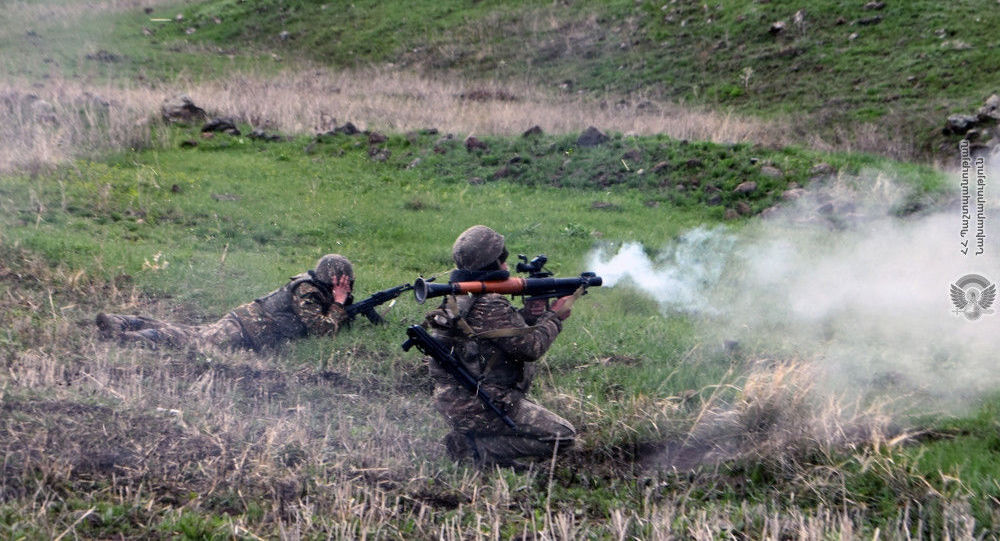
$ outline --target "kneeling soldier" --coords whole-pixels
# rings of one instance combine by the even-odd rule
[[[189,347],[200,349],[210,346],[225,349],[246,348],[256,350],[277,345],[285,340],[303,337],[335,334],[348,316],[344,306],[349,304],[354,283],[353,269],[349,259],[337,254],[327,254],[319,260],[315,268],[292,278],[285,286],[265,296],[236,308],[214,323],[196,326],[171,323],[139,316],[100,313],[95,319],[102,336],[137,341],[154,345],[165,345],[177,348]]]
[[[480,465],[522,466],[520,458],[544,458],[573,447],[576,432],[571,423],[525,397],[534,376],[534,361],[542,357],[561,330],[563,321],[570,313],[560,310],[567,298],[557,300],[550,311],[543,301],[534,301],[521,310],[516,310],[508,299],[498,293],[457,296],[448,296],[439,308],[428,313],[424,324],[432,336],[453,352],[458,360],[513,423],[515,428],[508,425],[431,358],[430,372],[434,382],[435,407],[454,428],[444,441],[450,456],[455,460],[471,455]],[[502,280],[509,276],[504,237],[489,227],[477,225],[463,232],[453,244],[453,258],[457,268],[449,281]]]

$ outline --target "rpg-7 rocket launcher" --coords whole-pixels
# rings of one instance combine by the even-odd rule
[[[463,294],[470,293],[477,294],[492,293],[527,296],[526,300],[547,299],[571,295],[583,286],[585,295],[587,287],[597,287],[602,285],[602,278],[591,272],[585,272],[574,278],[553,278],[552,273],[543,269],[548,259],[544,255],[540,255],[528,262],[526,255],[519,255],[520,262],[516,266],[516,271],[529,274],[529,278],[511,277],[504,280],[482,281],[467,281],[443,283],[433,283],[420,277],[412,284],[416,301],[421,304],[430,298],[453,294]]]

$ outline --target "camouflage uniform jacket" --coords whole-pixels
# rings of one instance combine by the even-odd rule
[[[241,329],[245,345],[256,350],[266,346],[271,348],[284,340],[312,335],[335,334],[347,317],[346,311],[342,305],[333,301],[331,292],[312,280],[308,274],[302,274],[292,278],[290,282],[281,288],[265,296],[238,307],[229,313],[226,317],[236,319]]]
[[[490,338],[470,336],[455,321],[460,314],[474,334],[492,330],[513,328],[517,329],[528,328],[523,311],[516,310],[507,298],[498,294],[460,296],[457,300],[459,314],[452,314],[445,305],[428,313],[425,322],[432,335],[450,349],[469,372],[480,381],[481,388],[486,391],[508,412],[518,404],[530,387],[535,371],[532,362],[543,356],[562,329],[562,321],[551,311],[544,312],[527,331],[513,336]],[[436,388],[435,395],[440,399],[467,402],[469,407],[484,410],[476,397],[470,393],[431,358],[430,372]],[[489,412],[487,416],[496,416]]]

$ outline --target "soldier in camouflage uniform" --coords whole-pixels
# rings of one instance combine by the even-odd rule
[[[315,269],[294,277],[283,287],[265,296],[236,308],[214,323],[196,326],[170,323],[138,316],[99,313],[95,321],[103,336],[136,341],[152,345],[165,345],[176,348],[192,347],[199,350],[212,346],[223,349],[246,348],[256,350],[275,346],[286,340],[311,335],[334,335],[347,317],[344,306],[349,304],[354,281],[353,269],[349,260],[339,254],[327,254],[319,260]]]
[[[480,387],[516,423],[516,429],[508,426],[434,360],[430,358],[430,371],[434,384],[435,407],[449,422],[454,430],[444,438],[449,454],[455,460],[471,455],[480,465],[524,466],[518,459],[551,457],[553,453],[568,450],[574,443],[575,429],[569,422],[526,397],[535,371],[534,361],[542,357],[559,333],[569,312],[561,309],[567,298],[558,299],[549,310],[545,301],[534,301],[521,310],[516,310],[507,298],[498,294],[448,296],[440,307],[428,313],[424,325],[464,366],[480,383]],[[452,272],[451,281],[506,279],[509,275],[503,236],[486,226],[478,225],[463,232],[454,243],[453,256],[457,269]]]

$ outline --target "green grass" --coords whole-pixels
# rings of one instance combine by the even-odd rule
[[[140,6],[120,9],[88,9],[84,4],[42,0],[26,6],[0,6],[0,72],[13,79],[21,78],[32,81],[63,78],[130,86],[138,84],[178,80],[200,80],[230,70],[275,71],[283,66],[269,55],[258,50],[248,51],[246,47],[205,46],[174,37],[173,27],[178,21],[158,22],[151,19],[164,18],[172,19],[185,8],[181,3],[176,9],[160,7],[161,12],[146,14]]]
[[[209,0],[187,10],[197,31],[191,38],[221,44],[242,43],[302,54],[336,67],[374,64],[417,65],[434,70],[456,70],[473,76],[527,78],[555,88],[558,83],[571,90],[631,95],[637,100],[656,97],[759,114],[792,116],[803,134],[820,134],[836,140],[837,130],[862,121],[882,124],[886,140],[910,140],[924,153],[937,152],[937,130],[951,111],[971,112],[998,89],[992,76],[998,69],[1000,41],[992,30],[1000,21],[1000,15],[990,0],[969,0],[941,5],[931,0],[889,3],[881,10],[866,9],[864,1],[851,4],[829,0],[802,5],[788,1],[762,2],[730,0],[709,5],[695,2],[574,2],[568,6],[539,2],[479,2],[468,5],[452,2],[353,2],[342,10],[328,4],[291,0],[239,3],[228,0]],[[785,21],[785,30],[776,36],[767,31],[775,21]],[[173,26],[175,35],[188,23]],[[802,23],[794,22],[801,7]]]
[[[312,338],[292,344],[262,366],[250,369],[239,358],[173,357],[171,352],[138,354],[112,348],[104,361],[118,372],[168,370],[171,376],[152,378],[179,396],[213,373],[218,396],[244,418],[247,452],[260,457],[264,485],[229,481],[204,493],[178,486],[125,499],[108,495],[51,509],[44,519],[20,520],[25,497],[0,507],[0,524],[9,535],[58,535],[94,505],[94,515],[76,528],[82,536],[156,531],[167,537],[214,538],[236,531],[276,532],[269,498],[284,473],[266,473],[287,456],[305,456],[308,471],[293,470],[302,492],[329,506],[325,494],[341,485],[411,501],[416,493],[447,501],[469,497],[459,486],[520,495],[505,509],[504,535],[545,527],[548,508],[575,516],[579,527],[608,534],[614,510],[652,508],[683,496],[687,510],[670,527],[679,533],[699,526],[698,513],[731,518],[734,531],[758,531],[769,517],[862,502],[864,532],[893,525],[899,493],[924,507],[925,533],[950,525],[944,508],[965,495],[993,496],[987,477],[997,468],[989,433],[995,409],[973,419],[975,441],[955,440],[915,448],[918,458],[875,449],[788,452],[781,460],[758,456],[689,473],[645,472],[638,463],[648,445],[671,440],[717,384],[723,401],[733,399],[748,358],[723,352],[689,316],[662,314],[658,306],[629,288],[599,288],[584,297],[541,366],[533,394],[584,431],[583,455],[551,477],[500,472],[472,482],[463,467],[448,464],[428,442],[440,436],[440,420],[428,416],[428,387],[418,357],[399,352],[403,325],[418,322],[427,308],[403,297],[388,315],[390,326],[375,328],[362,321],[332,340]],[[342,252],[356,262],[358,295],[450,269],[450,243],[468,224],[485,223],[503,232],[513,253],[547,253],[558,276],[582,272],[585,256],[595,246],[634,239],[655,250],[693,226],[723,223],[739,229],[741,220],[723,222],[720,209],[734,202],[731,186],[750,177],[778,192],[791,181],[808,182],[811,166],[824,161],[846,173],[884,167],[930,198],[942,188],[937,172],[863,156],[821,155],[797,149],[777,150],[617,136],[603,147],[580,149],[567,137],[485,138],[491,150],[477,155],[459,147],[435,153],[438,136],[389,136],[387,161],[372,159],[366,137],[330,136],[268,144],[222,134],[181,149],[194,132],[177,128],[167,134],[173,148],[124,153],[102,162],[78,162],[51,175],[4,178],[0,186],[4,251],[41,254],[60,277],[81,273],[96,283],[136,285],[150,308],[184,322],[211,321],[235,305],[269,291],[328,251]],[[5,311],[14,332],[0,350],[16,368],[22,351],[41,348],[47,332],[67,341],[69,365],[94,363],[87,337],[94,311],[116,308],[125,297],[72,299],[73,287],[49,289],[51,310],[68,310],[56,326],[47,311]],[[477,527],[472,515],[455,512],[448,503],[419,520],[403,505],[375,528],[320,514],[315,532],[345,531],[399,537],[457,520],[465,529]],[[728,189],[722,206],[710,206],[698,195],[676,197],[672,183],[690,173],[664,168],[659,183],[635,172],[661,161],[682,162],[703,159],[702,182]],[[309,418],[302,428],[313,436],[260,453],[258,437],[299,403],[338,415]],[[137,438],[170,422],[146,413],[157,400],[123,408],[120,397],[82,383],[99,397],[76,399],[140,423]],[[199,428],[192,441],[212,433],[217,414],[184,404],[184,421]],[[111,490],[101,476],[92,481],[69,476],[66,494]],[[379,456],[360,460],[337,444],[371,440]],[[627,529],[640,538],[664,529],[647,516]],[[14,388],[7,400],[30,404],[44,399],[36,390]],[[515,165],[520,174],[470,185],[503,165]],[[781,180],[758,176],[758,163],[773,163],[787,172]],[[398,444],[398,429],[415,448],[398,454],[380,450]],[[985,506],[973,508],[982,529],[996,523]],[[774,192],[748,198],[757,209],[775,202]],[[938,470],[962,479],[968,491],[955,491]],[[357,478],[384,469],[394,484]],[[225,432],[224,443],[240,453],[241,435]],[[30,416],[6,418],[17,427],[37,422]],[[600,174],[622,179],[605,186],[593,182]],[[332,377],[330,384],[305,383],[320,373]],[[959,459],[969,449],[983,450],[974,462]],[[638,149],[627,169],[623,170],[622,155]],[[186,465],[192,484],[203,474]],[[941,494],[927,496],[924,479]],[[347,460],[346,472],[330,463]],[[761,507],[739,507],[747,499]],[[694,399],[676,399],[695,390]]]

